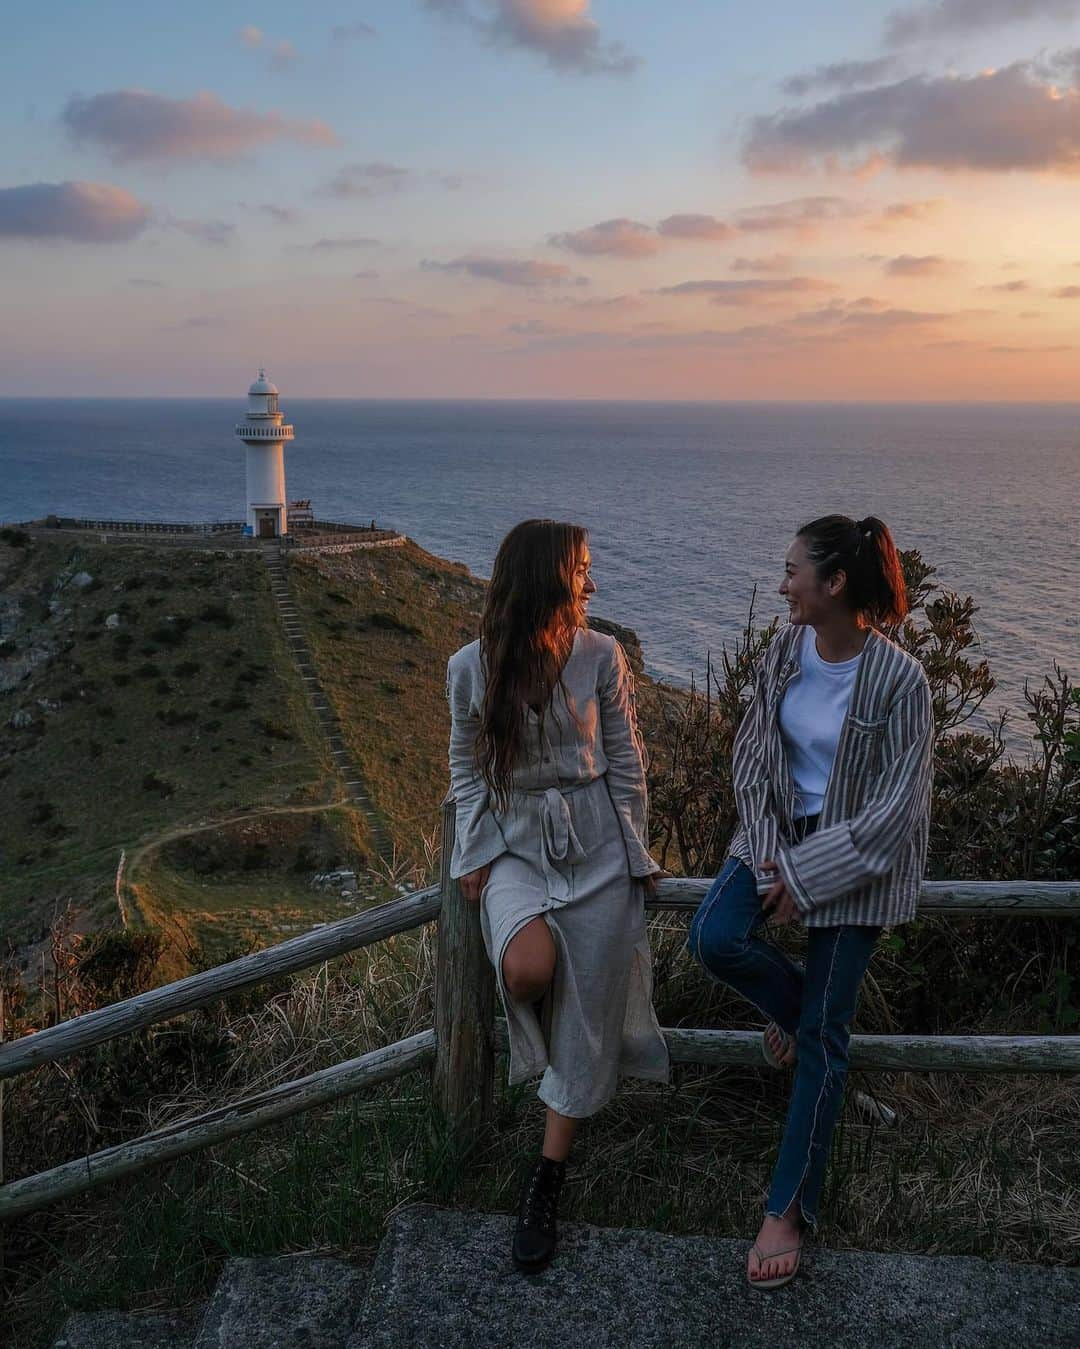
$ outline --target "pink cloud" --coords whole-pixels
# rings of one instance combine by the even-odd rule
[[[81,242],[116,242],[128,240],[143,232],[150,220],[150,208],[124,189],[107,184],[79,181],[57,183],[37,183],[0,189],[0,237],[35,239],[64,239]]]
[[[777,274],[789,271],[792,265],[792,259],[789,255],[776,253],[768,256],[750,257],[737,257],[730,263],[729,268],[732,272],[745,273],[750,272],[754,273]]]
[[[689,240],[709,240],[720,241],[733,237],[737,232],[732,226],[710,215],[694,213],[677,213],[667,217],[658,224],[657,229],[660,234],[669,238]]]
[[[1022,62],[972,76],[918,76],[868,90],[840,95],[804,109],[754,118],[743,148],[743,161],[756,172],[797,172],[818,165],[832,166],[844,154],[859,156],[849,167],[857,167],[868,159],[902,168],[930,168],[990,172],[1033,171],[1080,172],[1080,89],[1060,88],[1040,76],[1032,63]]]
[[[63,111],[63,121],[75,142],[93,144],[106,150],[115,161],[232,160],[262,145],[288,140],[304,145],[331,146],[338,142],[333,130],[323,122],[287,120],[278,114],[233,108],[206,90],[186,99],[175,99],[134,89],[71,98]]]
[[[606,255],[624,258],[637,258],[655,255],[663,245],[650,226],[625,218],[607,220],[578,231],[549,235],[549,244],[586,256]]]
[[[620,42],[602,42],[598,26],[589,14],[589,0],[479,0],[478,6],[467,0],[422,0],[427,9],[465,24],[491,45],[502,48],[521,48],[541,53],[555,69],[582,74],[626,74],[636,66],[638,59]]]

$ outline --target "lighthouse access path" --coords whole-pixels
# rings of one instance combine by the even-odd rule
[[[273,598],[290,649],[330,750],[335,769],[344,781],[349,801],[363,816],[379,860],[391,871],[396,861],[394,846],[388,836],[357,765],[342,736],[340,725],[317,675],[311,651],[303,634],[296,606],[288,584],[288,574],[277,539],[262,543],[263,557],[269,573]]]

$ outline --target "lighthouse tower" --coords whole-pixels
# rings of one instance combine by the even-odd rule
[[[269,539],[287,533],[287,508],[284,467],[284,443],[294,438],[294,427],[283,422],[283,416],[278,407],[278,388],[266,378],[265,371],[260,368],[258,377],[248,390],[248,409],[245,421],[235,426],[235,434],[246,444],[247,530],[256,537]]]

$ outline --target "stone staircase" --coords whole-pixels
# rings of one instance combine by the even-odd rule
[[[538,1277],[516,1273],[508,1257],[512,1218],[416,1206],[394,1214],[370,1271],[340,1260],[307,1255],[229,1260],[207,1305],[186,1314],[83,1313],[71,1316],[53,1349],[401,1349],[697,1349],[751,1349],[972,1349],[981,1345],[1057,1349],[1080,1344],[1080,1270],[974,1259],[837,1251],[811,1245],[797,1281],[772,1293],[753,1291],[744,1282],[746,1241],[565,1224],[556,1263]]]
[[[287,643],[299,670],[304,686],[328,743],[335,768],[343,780],[352,802],[365,818],[369,834],[380,859],[389,866],[394,861],[394,850],[358,768],[342,736],[341,727],[318,678],[310,649],[303,634],[296,605],[289,588],[287,569],[277,540],[262,544],[263,557],[270,577],[272,595],[283,627]]]

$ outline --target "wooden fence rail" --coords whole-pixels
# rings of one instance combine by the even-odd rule
[[[0,1046],[0,1080],[52,1061],[58,1061],[118,1036],[207,1005],[244,988],[315,965],[428,922],[437,916],[441,902],[439,887],[431,887],[404,898],[318,928],[287,941],[89,1013]]]
[[[495,1019],[495,981],[483,947],[477,906],[467,904],[448,872],[455,831],[454,805],[443,808],[443,865],[439,885],[314,930],[251,955],[0,1046],[0,1080],[219,1000],[241,989],[304,969],[439,918],[434,1029],[199,1116],[174,1122],[134,1140],[0,1187],[0,1219],[26,1213],[69,1195],[267,1125],[433,1063],[433,1100],[446,1119],[467,1135],[492,1112],[495,1054],[506,1047],[506,1023]],[[851,1040],[851,1068],[864,1071],[1035,1072],[1080,1073],[1080,1036],[855,1036]],[[926,882],[919,912],[957,916],[1080,916],[1080,882]],[[760,1032],[672,1027],[664,1031],[673,1063],[762,1066]],[[650,907],[662,911],[692,911],[711,885],[711,878],[674,878],[663,880]]]
[[[143,1136],[0,1187],[0,1220],[30,1212],[60,1199],[280,1121],[317,1106],[332,1103],[358,1091],[426,1066],[434,1055],[434,1032],[429,1029],[409,1038],[195,1117],[177,1121]]]

